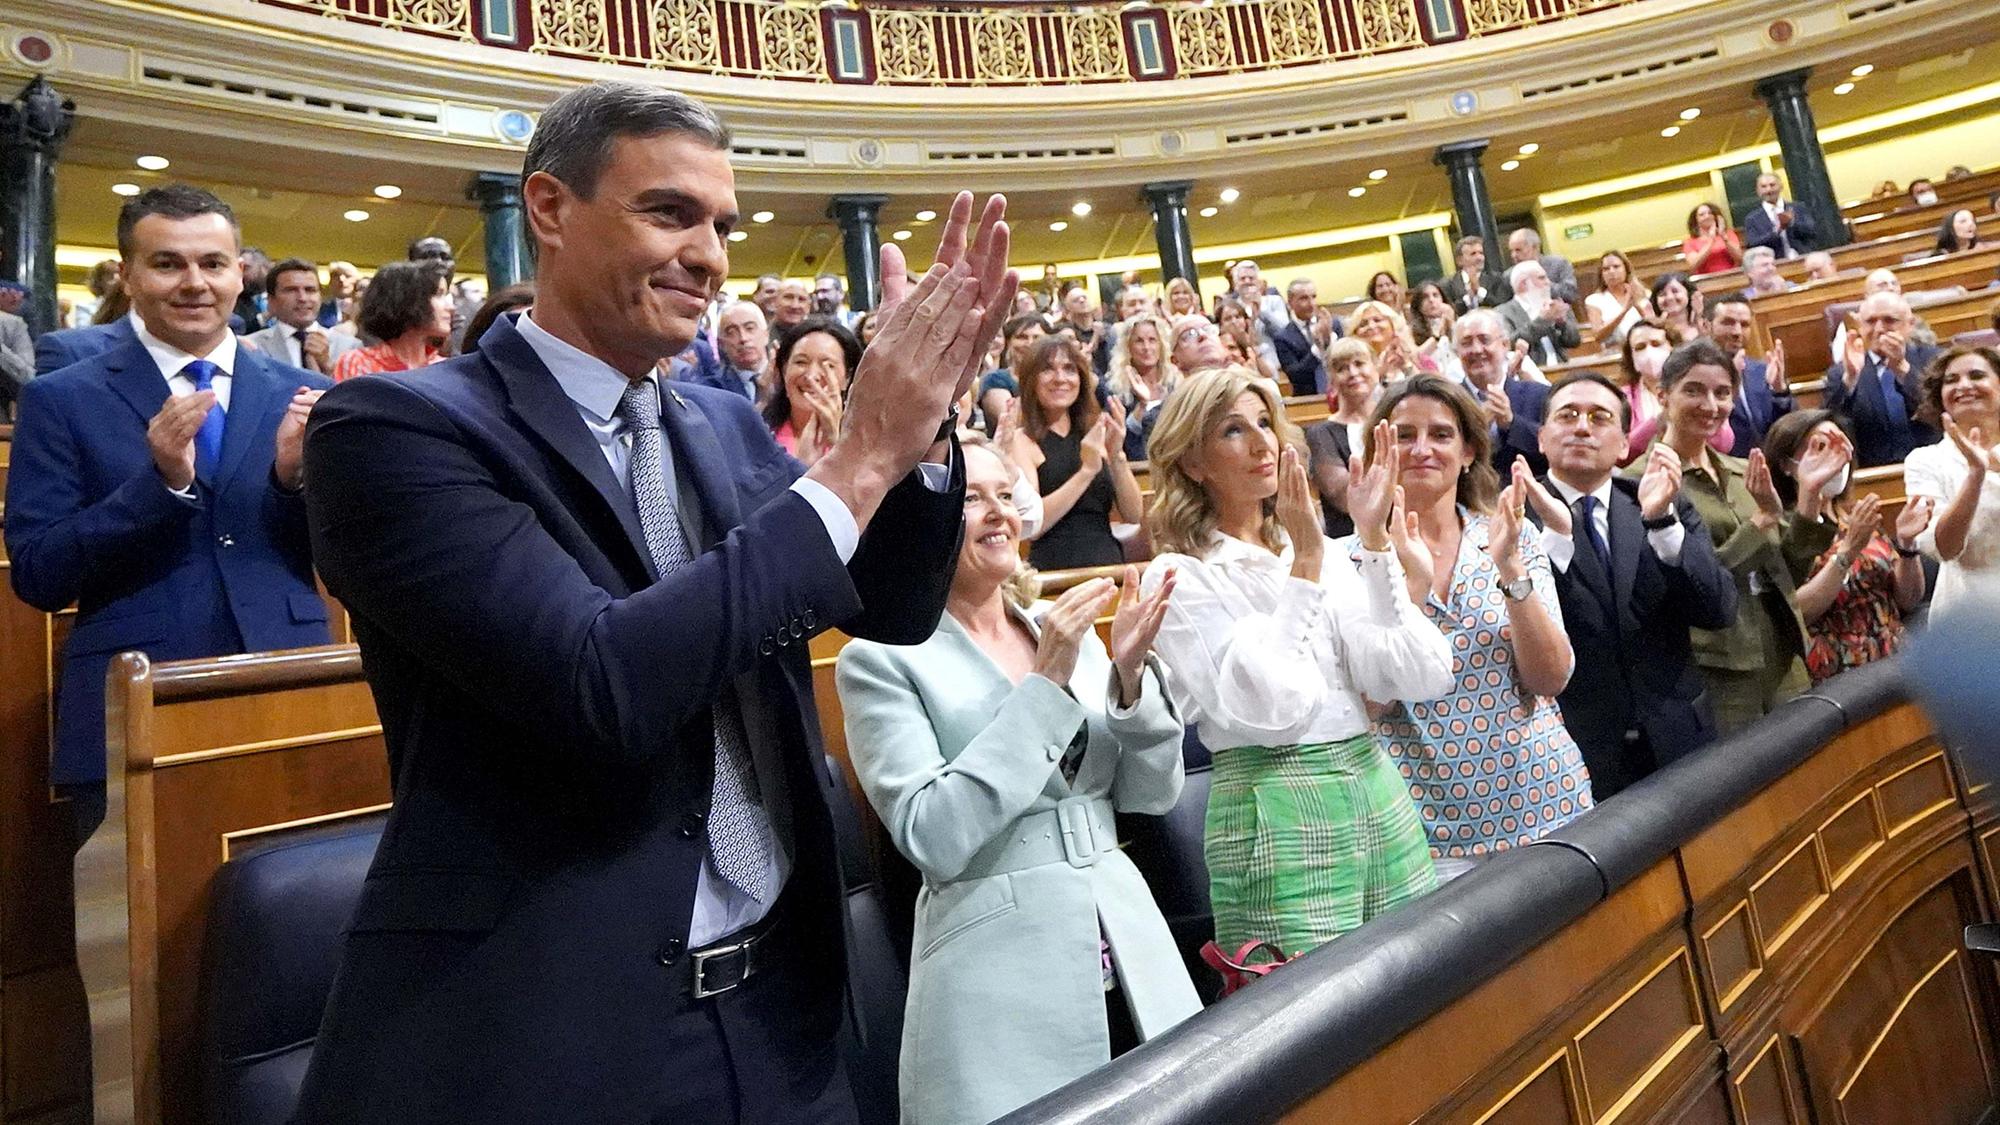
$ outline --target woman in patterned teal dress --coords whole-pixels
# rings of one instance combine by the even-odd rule
[[[1410,593],[1452,645],[1454,688],[1438,700],[1400,703],[1379,711],[1374,728],[1401,770],[1422,816],[1441,879],[1455,877],[1492,852],[1531,842],[1592,806],[1588,773],[1554,699],[1567,683],[1575,659],[1563,626],[1550,563],[1523,511],[1531,489],[1540,487],[1517,460],[1511,483],[1503,490],[1491,465],[1488,420],[1480,406],[1455,383],[1418,374],[1386,392],[1371,421],[1387,424],[1400,453],[1408,519],[1416,522],[1415,549],[1426,553],[1430,566],[1406,568],[1435,576]]]

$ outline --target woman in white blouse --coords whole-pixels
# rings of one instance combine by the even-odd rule
[[[1935,359],[1922,378],[1920,416],[1943,423],[1946,440],[1912,450],[1904,464],[1905,490],[1911,500],[1929,496],[1936,504],[1936,517],[1918,537],[1915,546],[1941,562],[1930,613],[1943,614],[1958,600],[1976,594],[2000,598],[2000,446],[2000,352],[1990,347],[1957,346]]]
[[[1168,664],[1174,701],[1216,757],[1204,840],[1217,940],[1228,951],[1250,940],[1268,940],[1292,955],[1306,951],[1433,887],[1435,876],[1418,814],[1397,769],[1370,735],[1366,701],[1434,699],[1452,687],[1452,659],[1446,640],[1409,599],[1403,567],[1427,568],[1428,561],[1398,550],[1390,530],[1399,464],[1395,442],[1382,437],[1377,462],[1350,464],[1349,505],[1361,547],[1355,563],[1323,537],[1298,435],[1271,386],[1240,366],[1187,378],[1163,408],[1150,445],[1156,492],[1150,527],[1160,554],[1146,571],[1143,588],[1152,592],[1174,574],[1176,583],[1155,647]]]

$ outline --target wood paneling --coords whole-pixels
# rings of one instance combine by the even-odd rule
[[[1793,1125],[1800,1120],[1797,1097],[1789,1069],[1783,1065],[1783,1039],[1773,1033],[1749,1061],[1736,1069],[1731,1081],[1733,1110],[1740,1125]]]
[[[1751,348],[1757,354],[1767,354],[1773,341],[1784,341],[1788,375],[1799,382],[1829,370],[1835,358],[1831,352],[1832,332],[1825,319],[1826,306],[1862,299],[1865,276],[1847,274],[1837,278],[1810,284],[1790,292],[1756,297],[1751,302],[1754,330]],[[1974,290],[1986,288],[2000,266],[2000,244],[1961,253],[1925,258],[1899,268],[1896,273],[1905,293],[1961,286]],[[1916,310],[1928,318],[1929,308]]]

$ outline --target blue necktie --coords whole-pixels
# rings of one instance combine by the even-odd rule
[[[1594,520],[1594,511],[1597,501],[1593,495],[1584,495],[1577,500],[1579,521],[1590,546],[1600,563],[1608,579],[1611,575],[1611,560],[1608,546],[1596,528]]]
[[[226,418],[225,411],[218,401],[208,413],[194,439],[198,475],[209,476],[213,471],[220,457]],[[212,390],[213,379],[220,370],[216,364],[205,360],[194,360],[183,368],[181,374],[192,380],[197,393]]]

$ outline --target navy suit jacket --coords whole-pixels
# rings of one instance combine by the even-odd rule
[[[1532,475],[1541,476],[1547,471],[1547,462],[1539,447],[1539,431],[1545,418],[1550,386],[1530,380],[1510,376],[1504,385],[1513,411],[1513,418],[1507,427],[1491,433],[1493,445],[1492,462],[1500,474],[1503,487],[1511,478],[1512,466],[1517,457],[1526,458]],[[1468,382],[1461,385],[1478,401],[1483,401],[1477,389]]]
[[[792,811],[793,871],[784,893],[803,991],[782,998],[792,1030],[827,1048],[824,1059],[789,1059],[773,1081],[831,1066],[844,982],[841,899],[807,640],[829,626],[893,644],[917,644],[936,628],[951,581],[963,517],[962,469],[946,492],[929,491],[914,474],[891,492],[844,567],[811,505],[788,488],[801,471],[742,397],[707,387],[664,383],[662,419],[683,489],[705,517],[696,560],[657,578],[633,504],[571,402],[508,316],[482,338],[480,350],[415,372],[344,381],[314,409],[307,445],[311,529],[324,582],[349,610],[384,727],[396,799],[350,931],[302,1096],[298,1122],[656,1121],[681,1086],[673,1030],[713,779],[712,704],[733,691],[757,761],[780,764]]]
[[[122,317],[106,324],[59,330],[43,334],[35,339],[36,375],[46,375],[70,366],[86,358],[97,355],[137,340],[128,318]]]
[[[1323,361],[1312,351],[1312,343],[1296,323],[1287,320],[1283,328],[1273,335],[1272,340],[1278,363],[1290,383],[1293,395],[1319,394],[1325,389],[1325,372]]]
[[[25,602],[51,613],[75,603],[78,617],[64,649],[51,779],[59,785],[104,779],[105,672],[112,656],[140,649],[157,661],[326,644],[329,639],[326,605],[315,589],[302,498],[279,488],[272,477],[276,429],[297,386],[331,387],[326,378],[276,362],[243,345],[237,350],[220,459],[208,475],[197,477],[195,500],[170,493],[151,460],[145,430],[171,392],[149,353],[123,323],[126,344],[32,381],[22,393],[7,487],[5,536],[14,590]]]
[[[1939,348],[1911,345],[1906,350],[1909,370],[1897,379],[1904,407],[1902,420],[1892,418],[1881,382],[1882,369],[1871,352],[1852,392],[1845,385],[1845,363],[1837,359],[1825,376],[1824,407],[1847,415],[1854,424],[1858,465],[1862,468],[1901,463],[1913,448],[1938,442],[1941,433],[1915,417],[1920,403],[1920,376],[1939,352]]]
[[[1734,622],[1738,600],[1733,576],[1719,562],[1710,534],[1690,501],[1683,496],[1675,504],[1685,534],[1678,565],[1668,566],[1652,551],[1637,502],[1637,480],[1614,476],[1609,512],[1611,571],[1608,575],[1586,540],[1579,538],[1570,567],[1554,573],[1564,625],[1575,651],[1574,671],[1559,700],[1565,724],[1584,756],[1596,799],[1602,800],[1652,771],[1713,741],[1715,731],[1702,676],[1692,660],[1689,628],[1720,629]],[[1632,729],[1644,733],[1651,754],[1634,756],[1623,735]]]
[[[1730,456],[1747,457],[1751,449],[1760,446],[1768,429],[1779,418],[1796,408],[1791,394],[1773,394],[1767,380],[1767,363],[1762,360],[1748,360],[1742,375],[1743,393],[1738,396],[1732,409],[1729,421],[1735,439]]]
[[[1793,217],[1789,231],[1781,231],[1759,201],[1746,214],[1742,227],[1742,240],[1745,247],[1762,246],[1770,249],[1781,258],[1785,258],[1784,243],[1788,237],[1794,257],[1805,253],[1816,247],[1815,234],[1809,215],[1792,201],[1783,201],[1780,208]]]

